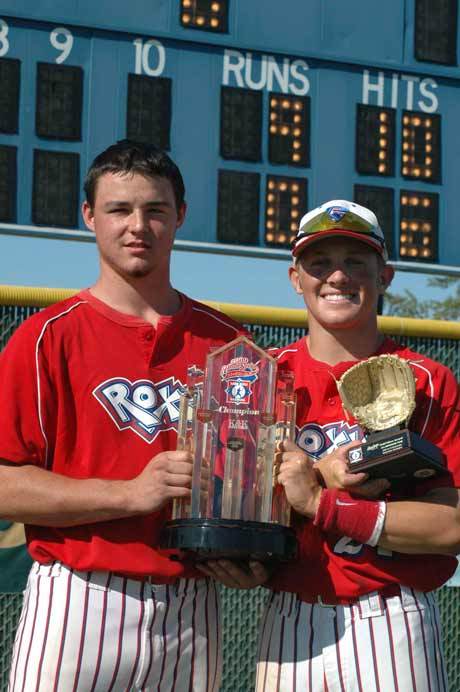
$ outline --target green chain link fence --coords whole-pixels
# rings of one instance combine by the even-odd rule
[[[252,692],[254,685],[255,657],[259,619],[267,594],[264,589],[256,589],[249,592],[223,589],[224,669],[222,692]],[[460,658],[458,654],[460,639],[460,610],[459,591],[454,587],[442,587],[437,594],[444,630],[444,646],[451,692],[460,692]],[[22,593],[0,593],[0,692],[6,692],[11,651],[22,602]],[[454,371],[456,377],[460,380],[460,328],[457,338],[443,338],[428,335],[428,326],[424,336],[395,336],[396,340],[432,358],[444,363]],[[253,334],[258,344],[264,347],[287,344],[301,337],[305,332],[305,327],[291,327],[269,324],[250,323],[245,324]],[[0,305],[0,349],[4,345],[12,333],[21,322],[40,308],[26,305]],[[241,320],[241,313],[231,315]],[[0,304],[2,297],[0,288]]]

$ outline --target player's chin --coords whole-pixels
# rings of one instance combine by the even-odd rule
[[[337,304],[329,303],[322,301],[318,306],[318,315],[320,320],[326,323],[343,322],[353,321],[357,319],[362,310],[362,306],[359,300],[357,302],[345,301]]]
[[[358,330],[358,329],[363,327],[363,320],[357,315],[344,314],[340,315],[333,315],[323,316],[321,323],[324,328],[329,330],[338,331]]]
[[[143,261],[136,261],[124,267],[122,272],[126,278],[143,278],[149,275],[152,271],[152,267],[150,263]]]
[[[151,272],[150,268],[148,269],[136,268],[138,269],[135,269],[130,272],[130,276],[133,278],[143,278],[149,275]]]

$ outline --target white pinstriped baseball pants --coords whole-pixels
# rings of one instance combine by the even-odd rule
[[[383,598],[375,593],[363,597],[354,605],[332,607],[301,602],[294,593],[272,593],[261,623],[257,671],[256,692],[449,692],[442,653],[438,609],[433,595],[401,587],[401,596]]]
[[[212,580],[181,579],[172,585],[156,585],[102,572],[81,572],[70,570],[59,563],[44,566],[34,563],[29,577],[14,647],[10,676],[9,692],[123,692],[134,691],[155,692],[218,692],[221,676],[221,645],[218,592]]]

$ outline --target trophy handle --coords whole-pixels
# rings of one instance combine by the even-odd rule
[[[181,394],[179,408],[178,435],[176,449],[181,451],[185,450],[194,455],[196,443],[197,423],[197,414],[198,408],[201,403],[202,393],[202,385],[203,371],[193,366],[188,369],[187,384],[185,391]],[[185,518],[189,516],[191,507],[190,500],[185,498],[177,498],[173,500],[172,514],[173,519]]]
[[[297,402],[296,394],[294,390],[294,377],[292,372],[282,372],[279,377],[279,385],[277,395],[277,418],[275,440],[276,438],[276,449],[285,440],[295,441],[296,404]],[[272,520],[289,527],[291,520],[291,507],[288,502],[283,488],[277,481],[277,470],[279,465],[275,462],[273,466],[273,474],[272,478],[273,488],[272,513]]]
[[[214,466],[212,462],[216,436],[216,430],[215,411],[201,408],[196,408],[196,423],[194,439],[194,463],[192,485],[191,516],[200,517],[212,516],[212,505],[214,497],[212,480],[214,473]],[[202,405],[201,397],[197,404]]]
[[[179,410],[178,437],[176,449],[181,451],[185,450],[193,453],[194,445],[194,439],[193,432],[196,413],[196,393],[188,388],[181,396]],[[190,501],[185,498],[175,498],[173,501],[172,514],[172,519],[187,517],[190,509]]]
[[[257,496],[258,500],[257,515],[259,521],[266,522],[271,522],[273,519],[272,515],[273,493],[274,488],[272,480],[276,446],[276,420],[274,414],[263,414],[261,419],[257,444]]]

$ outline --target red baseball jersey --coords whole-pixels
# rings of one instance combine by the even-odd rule
[[[439,587],[453,574],[457,564],[455,557],[436,555],[412,555],[393,552],[360,544],[346,536],[325,534],[309,520],[294,513],[294,522],[300,546],[298,562],[281,567],[270,582],[274,589],[298,593],[302,600],[314,602],[319,594],[326,603],[335,599],[351,599],[395,583],[425,591]],[[294,372],[297,397],[297,444],[311,456],[318,459],[344,444],[363,439],[364,432],[353,418],[346,418],[335,382],[356,362],[343,362],[334,366],[312,359],[305,338],[290,345],[269,353],[276,356],[280,367]],[[410,421],[410,428],[443,449],[451,475],[419,483],[416,489],[416,494],[423,495],[431,486],[448,484],[460,487],[460,406],[458,385],[451,371],[444,366],[395,343],[391,339],[386,339],[376,354],[392,353],[408,361],[416,377],[416,409]]]
[[[188,365],[203,367],[210,347],[223,345],[245,331],[241,326],[216,310],[182,296],[182,308],[176,315],[161,318],[156,328],[140,319],[114,310],[84,290],[74,297],[54,305],[29,318],[13,335],[0,357],[0,377],[3,400],[9,404],[4,408],[0,430],[0,457],[19,464],[29,463],[74,478],[133,479],[157,453],[176,448],[180,394],[186,382]],[[179,562],[170,560],[168,552],[157,550],[159,533],[170,512],[168,508],[153,514],[66,528],[27,526],[26,533],[30,555],[42,564],[57,560],[78,570],[107,570],[125,574],[150,575],[156,583],[164,583],[192,574]]]

